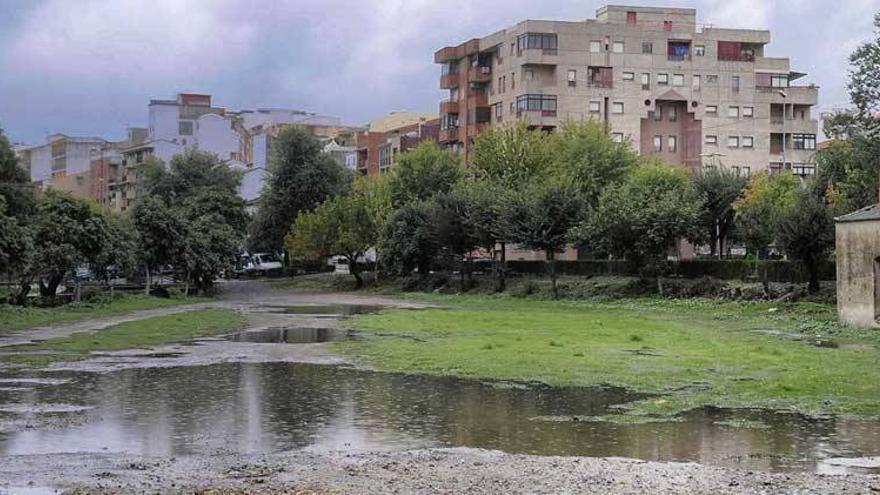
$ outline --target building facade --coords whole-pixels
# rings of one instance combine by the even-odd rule
[[[840,321],[846,324],[867,328],[880,326],[880,249],[880,205],[873,205],[852,213],[836,218],[836,244],[835,248],[836,270],[837,305]]]
[[[819,98],[817,86],[792,84],[806,75],[791,70],[788,58],[765,57],[765,47],[770,41],[770,31],[720,28],[697,25],[694,9],[610,6],[599,8],[595,18],[579,22],[527,20],[487,36],[438,50],[433,58],[441,67],[440,89],[448,90],[450,97],[440,103],[440,142],[470,158],[474,138],[485,128],[523,119],[530,127],[551,130],[568,120],[581,121],[591,119],[603,123],[616,141],[629,141],[639,154],[693,169],[711,166],[728,166],[744,172],[790,170],[799,175],[814,174],[818,122],[810,115]]]
[[[440,121],[436,114],[430,114],[403,112],[394,112],[371,123],[366,131],[357,134],[355,143],[357,150],[355,161],[357,172],[366,175],[375,175],[388,172],[395,164],[399,154],[415,148],[422,142],[427,140],[437,142],[440,131]]]

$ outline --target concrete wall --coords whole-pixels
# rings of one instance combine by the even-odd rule
[[[227,117],[214,114],[207,114],[198,118],[195,135],[195,147],[201,151],[216,154],[221,161],[233,159],[238,159],[241,149],[241,136],[232,129],[232,119]]]
[[[843,222],[836,223],[837,301],[839,317],[842,322],[861,327],[878,327],[875,317],[877,310],[875,306],[875,293],[874,259],[880,256],[880,220],[867,221]]]

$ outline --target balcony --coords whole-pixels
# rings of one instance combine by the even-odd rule
[[[485,92],[480,91],[472,94],[467,98],[467,102],[468,108],[488,107],[488,98]]]
[[[477,67],[470,67],[468,70],[468,82],[480,84],[487,83],[491,81],[491,67],[487,66],[479,66]]]
[[[446,74],[441,76],[440,83],[440,89],[449,89],[454,88],[459,86],[459,76],[456,72],[452,74]]]
[[[549,65],[554,66],[558,64],[558,50],[554,49],[542,49],[534,48],[532,49],[525,49],[517,52],[518,56],[522,58],[522,65]]]
[[[439,132],[438,140],[442,143],[447,142],[452,142],[461,141],[460,136],[461,127],[451,127],[453,128],[441,129]]]
[[[776,116],[772,116],[770,120],[770,131],[776,133],[793,133],[814,134],[818,133],[818,119],[786,119]]]
[[[759,101],[780,104],[789,104],[816,105],[818,102],[818,86],[812,86],[767,87],[761,86],[755,88],[758,95]]]
[[[553,127],[558,126],[557,111],[553,110],[522,110],[517,112],[517,118],[522,119],[529,127]]]
[[[440,103],[440,114],[459,114],[459,102],[451,100],[445,100]]]

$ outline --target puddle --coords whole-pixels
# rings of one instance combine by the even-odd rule
[[[871,474],[880,474],[880,456],[873,457],[839,458],[824,459],[820,464],[819,472],[827,474],[843,474],[848,473]]]
[[[17,414],[21,415],[32,414],[42,414],[65,413],[82,412],[92,408],[85,406],[81,406],[69,404],[4,404],[0,406],[0,413]]]
[[[70,384],[32,388],[27,397],[30,404],[66,404],[91,408],[78,413],[84,419],[73,424],[61,423],[49,429],[29,429],[0,435],[0,455],[90,452],[169,456],[221,452],[254,454],[303,449],[311,450],[380,451],[435,447],[473,447],[539,455],[617,456],[660,461],[689,461],[754,470],[787,471],[857,470],[862,468],[827,463],[831,458],[855,458],[876,455],[880,439],[880,422],[839,419],[810,419],[797,415],[748,410],[700,409],[670,420],[614,421],[615,406],[639,398],[619,388],[553,388],[537,385],[498,386],[494,383],[452,378],[369,372],[344,367],[281,363],[226,363],[207,366],[129,369],[107,373],[70,373]],[[14,405],[16,395],[4,399]]]
[[[301,315],[305,315],[318,317],[341,318],[354,315],[375,313],[385,309],[381,306],[375,305],[294,305],[292,306],[263,306],[271,312],[280,314]]]
[[[37,378],[25,377],[13,377],[11,378],[0,378],[0,385],[58,385],[70,382],[70,379]]]
[[[314,328],[270,327],[264,329],[240,332],[229,336],[229,340],[237,342],[262,343],[280,343],[295,344],[318,343],[343,340],[352,338],[353,332],[341,329],[321,328]]]

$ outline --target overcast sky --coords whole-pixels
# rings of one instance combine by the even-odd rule
[[[494,32],[524,19],[578,20],[595,17],[595,10],[606,2],[584,0],[277,0],[257,2],[240,0],[0,0],[0,124],[13,140],[36,144],[55,131],[78,136],[95,135],[113,139],[123,138],[126,126],[146,126],[148,99],[173,97],[179,90],[214,94],[214,104],[233,109],[261,107],[297,108],[340,116],[346,123],[361,124],[392,110],[435,111],[443,93],[438,89],[439,67],[432,63],[435,49]],[[689,0],[658,2],[643,0],[632,4],[697,7],[698,22],[723,27],[768,28],[773,32],[767,55],[791,57],[793,69],[810,74],[799,83],[814,82],[820,86],[820,111],[847,105],[846,85],[847,55],[861,42],[872,37],[872,15],[880,9],[880,0]]]

